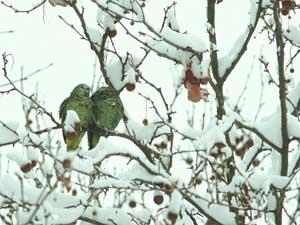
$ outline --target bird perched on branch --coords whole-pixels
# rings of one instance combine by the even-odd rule
[[[119,92],[114,89],[110,87],[101,87],[92,95],[91,99],[93,104],[92,108],[93,118],[93,122],[94,122],[88,131],[88,141],[90,149],[94,148],[97,144],[101,136],[104,136],[104,134],[100,132],[96,132],[92,127],[99,126],[111,130],[115,129],[123,116],[123,105],[121,100],[119,96]]]
[[[62,121],[63,128],[63,132],[64,140],[67,145],[67,151],[74,151],[79,147],[80,143],[92,120],[92,102],[89,96],[90,94],[90,87],[85,84],[78,84],[72,91],[69,97],[67,98],[61,103],[59,111],[59,115]],[[73,117],[73,119],[69,119],[66,117]],[[74,119],[75,116],[79,119]]]

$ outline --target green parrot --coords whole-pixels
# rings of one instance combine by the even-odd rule
[[[101,127],[106,128],[110,130],[114,130],[117,126],[123,116],[123,105],[121,100],[119,96],[119,92],[114,89],[110,87],[100,87],[91,97],[93,103],[92,110],[94,118],[93,118],[96,123]],[[93,132],[91,128],[88,131],[88,138],[89,148],[91,149],[95,147],[100,139],[101,133],[97,132]]]
[[[63,134],[64,140],[67,146],[67,151],[73,151],[79,148],[80,143],[92,120],[92,102],[89,96],[90,94],[90,87],[85,84],[78,84],[72,91],[69,97],[64,100],[60,106],[59,111],[59,115],[62,121],[63,129]],[[65,122],[68,110],[72,110],[76,112],[79,118],[80,123],[74,124],[74,132],[65,130]]]

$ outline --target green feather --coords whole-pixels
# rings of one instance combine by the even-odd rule
[[[63,134],[65,142],[67,145],[67,150],[70,151],[76,150],[79,146],[82,138],[87,130],[92,119],[92,102],[89,96],[90,88],[84,84],[80,84],[75,87],[68,98],[67,98],[61,103],[59,111],[59,115],[62,121],[62,126],[64,124],[68,110],[73,110],[77,113],[80,120],[80,129],[75,131],[72,137],[63,129]]]
[[[119,96],[119,92],[118,92],[112,88],[108,87],[101,87],[93,94],[91,98],[93,103],[92,110],[94,118],[97,124],[102,127],[110,130],[114,130],[117,126],[123,116],[123,107],[122,102]],[[95,147],[98,143],[99,139],[103,134],[94,132],[90,129],[88,132],[88,140],[90,149]]]

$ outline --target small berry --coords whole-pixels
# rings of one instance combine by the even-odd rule
[[[163,148],[161,149],[167,148],[167,143],[166,143],[162,141],[160,144],[160,148]]]
[[[142,122],[144,126],[147,126],[148,125],[148,121],[146,117],[145,120],[144,118]]]
[[[127,91],[128,91],[132,92],[135,88],[135,84],[129,83],[128,82],[125,86]]]
[[[200,185],[202,183],[202,179],[200,177],[196,177],[195,179],[194,177],[194,184],[196,185]]]
[[[251,138],[246,142],[246,146],[249,148],[253,146],[254,144],[253,140]]]
[[[294,68],[291,68],[290,71],[290,73],[294,73],[295,72]]]
[[[164,188],[166,192],[166,193],[170,193],[173,192],[173,188],[172,185],[168,184],[166,184],[165,183]]]
[[[77,190],[75,189],[72,190],[72,195],[75,196],[77,195]]]
[[[63,162],[63,167],[66,169],[70,168],[71,164],[71,160],[69,159],[64,159]]]
[[[111,30],[108,28],[107,27],[106,34],[111,38],[112,38],[116,36],[117,35],[117,31],[115,30]]]
[[[168,214],[168,219],[174,224],[176,222],[178,215],[175,213],[170,211]]]
[[[188,165],[191,165],[193,162],[193,158],[189,156],[189,157],[186,158],[185,161]]]
[[[157,205],[161,205],[163,203],[164,199],[163,195],[158,191],[156,192],[155,193],[153,199],[153,200]]]
[[[136,205],[136,201],[132,200],[129,202],[129,207],[131,208],[135,208],[137,204]]]
[[[225,147],[225,144],[221,142],[217,142],[216,144],[215,142],[215,146],[219,149],[221,149]]]
[[[94,210],[92,213],[93,216],[96,216],[97,214],[96,210],[95,212]]]
[[[130,22],[130,25],[134,25],[134,21],[132,19]]]
[[[23,165],[20,167],[20,168],[22,172],[27,173],[32,169],[32,167],[31,163],[27,163]]]
[[[260,162],[258,159],[255,159],[255,161],[254,159],[252,163],[254,167],[255,167],[259,166]]]

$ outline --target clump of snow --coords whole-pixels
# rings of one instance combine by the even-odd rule
[[[220,128],[220,127],[215,124],[211,123],[211,125],[207,127],[203,133],[204,133],[202,137],[201,136],[201,140],[203,144],[208,150],[212,148],[215,144],[216,143],[226,143],[225,136],[223,132]]]
[[[117,208],[102,208],[94,206],[89,206],[91,207],[87,207],[82,216],[85,217],[90,218],[94,220],[100,224],[115,225],[115,224],[122,225],[134,225],[135,223],[127,213],[125,210]]]
[[[255,23],[257,11],[258,9],[258,5],[257,1],[254,1],[250,0],[250,13],[249,24],[246,29],[246,30],[243,34],[238,37],[232,48],[226,55],[221,58],[220,59],[220,63],[219,67],[221,76],[223,76],[226,70],[230,67],[232,63],[238,56],[238,54],[241,50],[245,42],[249,32],[251,32],[250,28],[251,29],[252,29]]]
[[[89,187],[96,188],[108,188],[113,187],[122,189],[121,188],[127,189],[128,188],[133,188],[133,186],[131,185],[129,180],[122,180],[110,178],[100,178],[94,181],[94,183]]]
[[[298,82],[297,86],[290,91],[290,92],[287,96],[287,101],[286,101],[288,112],[293,113],[295,110],[295,109],[299,103],[300,99],[300,82]],[[299,112],[300,108],[298,109],[297,109]]]
[[[248,179],[250,186],[256,190],[262,190],[266,193],[269,192],[270,186],[272,185],[277,188],[280,189],[284,188],[288,183],[290,180],[288,177],[276,175],[271,175],[265,172],[261,171],[256,171],[256,172],[250,175]]]
[[[296,149],[297,150],[292,151],[292,153],[293,154],[289,155],[290,163],[289,161],[288,175],[290,175],[293,171],[294,170],[296,165],[297,165],[297,161],[299,160],[300,155],[300,151]]]
[[[12,152],[10,152],[7,154],[7,158],[15,162],[20,166],[21,166],[29,162],[29,161],[25,154],[23,154],[23,153],[20,149],[16,149]]]
[[[128,83],[135,84],[136,82],[136,77],[135,79],[136,75],[136,71],[131,67],[127,72],[126,70],[125,76],[124,83]]]
[[[169,210],[174,213],[178,214],[182,206],[183,200],[182,196],[179,191],[175,189],[173,192],[172,192],[170,201],[169,206]]]
[[[111,31],[113,30],[116,30],[115,23],[114,24],[115,20],[108,14],[104,16],[104,21],[103,19],[104,28],[102,29],[107,30],[107,29]]]
[[[140,63],[140,59],[131,55],[127,55],[127,57],[122,57],[122,62],[118,60],[108,65],[107,69],[109,78],[113,85],[116,90],[120,90],[121,89],[128,83],[132,83],[132,84],[136,83],[135,79],[135,75],[137,74],[136,70],[136,66]]]
[[[271,0],[263,0],[262,2],[262,6],[263,8],[270,7],[273,5],[273,1]]]
[[[52,208],[51,212],[52,216],[50,218],[47,222],[51,224],[72,224],[72,222],[76,221],[82,214],[84,211],[85,207],[81,205],[76,206],[76,208],[75,205],[69,208]]]
[[[75,132],[75,125],[81,122],[80,121],[78,114],[73,110],[68,110],[67,113],[66,118],[64,122],[64,130],[67,132]]]
[[[175,15],[174,10],[168,10],[166,17],[166,23],[168,24],[169,28],[177,32],[180,32],[180,29]]]
[[[98,45],[96,45],[98,51],[100,50],[100,46],[102,38],[102,34],[99,29],[95,29],[91,27],[87,27],[87,31],[92,42]]]
[[[27,157],[29,160],[33,160],[38,162],[39,161],[41,160],[42,156],[41,152],[36,148],[30,147],[27,150]]]
[[[49,157],[50,156],[45,155],[42,163],[41,164],[41,169],[44,175],[52,175],[52,174],[54,167],[54,162],[53,158]]]
[[[249,21],[252,26],[254,25],[256,18],[256,16],[258,8],[258,2],[256,1],[249,0],[250,4],[250,21]]]
[[[279,147],[283,146],[282,145],[282,141],[281,122],[281,114],[279,110],[276,111],[276,112],[261,121],[253,123],[253,127],[254,127],[261,133],[270,141]],[[290,137],[300,137],[300,123],[296,117],[288,113],[287,115],[288,135]]]
[[[209,49],[208,48],[205,42],[200,38],[190,34],[186,33],[179,33],[169,28],[165,28],[161,34],[164,40],[170,44],[176,46],[174,47],[178,46],[184,49],[192,49],[192,50],[200,53],[205,51]]]
[[[289,39],[295,44],[300,44],[300,30],[299,25],[297,26],[293,24],[291,24],[288,29],[288,30],[284,32],[284,33],[288,39]]]

